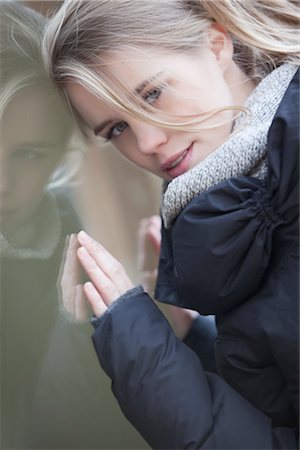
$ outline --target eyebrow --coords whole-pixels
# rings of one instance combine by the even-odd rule
[[[162,75],[163,72],[160,72],[155,75],[146,80],[145,80],[136,87],[134,91],[135,91],[136,94],[140,94],[146,86],[152,82],[157,78]]]
[[[157,78],[162,75],[163,72],[160,72],[145,80],[138,85],[134,90],[134,91],[136,94],[140,94],[146,86],[152,82]],[[101,123],[95,127],[93,131],[96,136],[104,129],[110,124],[113,123],[113,119],[109,119]]]

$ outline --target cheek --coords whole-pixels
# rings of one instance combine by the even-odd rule
[[[32,217],[39,206],[42,200],[44,193],[44,184],[40,180],[30,179],[24,175],[22,181],[16,183],[11,194],[9,206],[17,212],[9,216],[5,217],[1,223],[1,228],[4,234],[9,234],[14,232],[17,230]]]
[[[19,166],[16,172],[16,175],[19,171],[19,176],[16,176],[17,180],[15,185],[14,194],[15,199],[20,201],[26,203],[27,207],[34,208],[34,205],[39,202],[43,194],[46,185],[56,166],[52,161],[44,165],[40,164],[33,164],[29,163],[29,162]]]
[[[140,152],[138,151],[136,142],[135,138],[130,130],[126,130],[126,132],[123,136],[118,139],[114,141],[113,146],[122,156],[131,162],[138,164],[138,161],[140,156]]]
[[[147,156],[143,155],[137,148],[136,144],[133,141],[131,145],[129,145],[123,146],[114,144],[114,146],[121,155],[127,160],[137,166],[143,169],[145,169],[149,171],[153,171],[151,159]]]
[[[28,210],[33,211],[38,205],[43,195],[45,185],[46,181],[33,177],[31,179],[28,177],[24,177],[22,182],[18,183],[17,188],[15,191],[14,200],[18,203],[18,207],[22,210]]]
[[[171,119],[175,121],[178,120],[179,122],[182,120],[181,116],[198,113],[199,113],[200,101],[195,101],[195,92],[191,89],[185,84],[177,84],[176,87],[171,88],[162,99],[159,105],[159,109],[167,113],[175,114],[180,116],[178,119]]]
[[[167,112],[184,116],[206,113],[214,109],[232,104],[232,100],[228,92],[223,90],[213,91],[209,89],[205,91],[201,89],[189,89],[184,93],[176,93],[165,102],[164,109]],[[182,120],[179,116],[178,121]]]
[[[214,151],[221,145],[223,144],[230,135],[231,131],[231,122],[226,124],[219,127],[214,128],[211,130],[204,130],[200,133],[199,138],[201,153],[200,151],[201,160],[205,159],[206,157]]]
[[[120,150],[118,149],[119,152],[124,158],[133,163],[136,165],[143,167],[142,163],[142,159],[140,154],[132,148],[130,149],[124,149]]]

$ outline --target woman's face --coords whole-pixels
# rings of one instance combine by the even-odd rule
[[[126,84],[132,93],[138,94],[142,100],[149,103],[158,110],[166,113],[187,116],[184,120],[189,120],[191,115],[207,112],[216,108],[234,105],[239,101],[244,101],[246,96],[241,95],[241,84],[230,85],[236,81],[230,71],[234,73],[241,83],[242,77],[232,59],[232,48],[228,45],[227,53],[217,53],[208,46],[200,49],[198,54],[169,54],[163,53],[156,49],[146,52],[128,51],[116,54],[108,60],[112,74]],[[120,152],[128,159],[139,166],[167,180],[172,179],[192,168],[204,159],[226,140],[231,131],[234,111],[224,111],[205,121],[205,126],[219,124],[216,128],[199,130],[191,131],[174,130],[147,123],[132,117],[109,106],[78,84],[73,83],[67,85],[66,89],[72,103],[84,120],[96,134],[109,139]]]
[[[12,233],[24,224],[32,215],[40,204],[43,197],[45,185],[61,159],[63,152],[62,144],[65,130],[63,117],[57,109],[57,97],[38,88],[27,88],[15,96],[7,106],[1,119],[0,158],[0,231],[6,234]]]

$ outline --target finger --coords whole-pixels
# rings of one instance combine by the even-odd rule
[[[87,274],[93,283],[101,297],[104,301],[106,305],[110,305],[113,301],[117,299],[121,294],[112,282],[104,273],[98,265],[94,259],[84,247],[80,247],[77,252],[80,261]]]
[[[141,228],[146,227],[152,224],[158,228],[160,231],[161,229],[162,224],[161,217],[158,215],[152,215],[152,216],[144,218],[140,221],[139,225]]]
[[[149,222],[152,224],[156,226],[159,231],[161,231],[162,223],[161,217],[158,215],[152,215],[151,217],[150,215]]]
[[[98,317],[102,316],[107,309],[107,307],[105,303],[102,299],[99,293],[96,288],[95,288],[91,282],[86,282],[83,287],[85,295],[91,306],[94,313],[96,317]]]
[[[72,274],[74,280],[78,283],[79,283],[80,277],[80,266],[78,263],[77,255],[77,251],[79,247],[79,244],[77,239],[76,234],[71,234],[69,243],[68,254],[68,262],[69,274]]]
[[[84,293],[83,286],[81,285],[77,285],[75,289],[75,317],[76,321],[81,322],[83,322],[87,320],[89,315],[88,310],[88,303],[86,297]]]
[[[146,221],[144,220],[140,227],[139,231],[138,242],[138,267],[139,271],[153,271],[157,267],[160,250],[161,242],[160,219],[158,216],[159,221],[154,218],[150,218]]]
[[[59,278],[58,279],[59,301],[61,306],[72,316],[74,315],[74,306],[75,290],[74,292],[75,285],[71,281],[71,277],[72,279],[69,261],[70,256],[69,247],[70,249],[71,234],[66,241],[63,258],[61,265]]]
[[[77,254],[77,248],[79,247],[77,239],[75,234],[71,234],[68,241],[68,246],[67,246],[65,259],[62,276],[61,277],[61,284],[64,285],[74,286],[80,282],[80,267],[78,263]]]
[[[118,260],[113,257],[103,246],[89,236],[85,232],[81,231],[78,235],[78,240],[80,244],[84,247],[93,258],[100,269],[113,284],[119,293],[121,295],[133,287],[133,284],[127,275],[123,267]]]
[[[69,244],[70,236],[71,235],[67,235],[65,240],[64,247],[62,254],[62,256],[58,273],[57,283],[57,287],[58,287],[60,291],[61,288],[61,281],[63,274],[65,266],[67,252]]]
[[[156,269],[152,271],[147,271],[141,272],[140,276],[141,278],[141,283],[145,291],[146,292],[151,296],[153,296],[155,289],[157,278],[157,269]]]
[[[74,234],[69,237],[68,243],[63,270],[60,281],[60,300],[62,305],[66,310],[70,314],[75,317],[76,311],[75,313],[76,304],[75,306],[76,294],[76,285],[80,283],[79,270],[80,266],[77,258],[76,249],[78,245],[77,240]]]
[[[151,243],[153,248],[156,253],[156,255],[159,255],[161,244],[161,228],[159,227],[157,227],[157,225],[153,223],[151,223],[148,228],[146,234],[148,238]]]
[[[66,256],[69,243],[70,235],[67,235],[65,239],[64,248],[62,254],[62,256],[58,273],[58,276],[56,281],[56,285],[58,296],[58,302],[61,307],[63,304],[62,285],[61,286],[65,266]]]

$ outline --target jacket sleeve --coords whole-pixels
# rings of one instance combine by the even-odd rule
[[[149,296],[143,292],[135,292],[131,295],[127,295],[114,303],[98,321],[93,337],[93,342],[101,365],[112,381],[112,389],[125,416],[147,441],[152,448],[163,449],[250,449],[297,448],[292,432],[287,429],[272,430],[271,421],[233,390],[217,375],[204,372],[200,361],[196,354],[176,338],[166,319]]]

